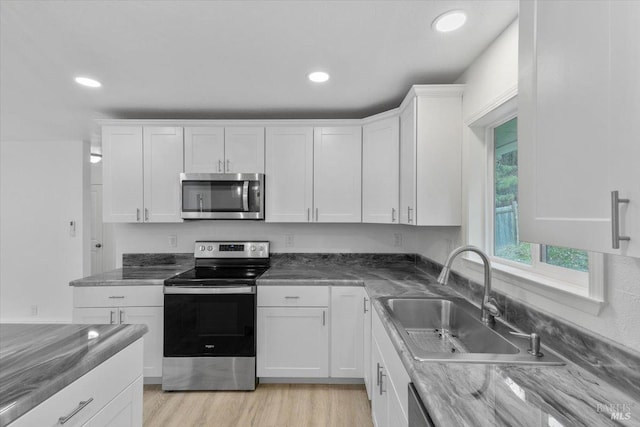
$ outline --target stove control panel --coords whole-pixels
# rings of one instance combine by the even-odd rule
[[[195,258],[269,258],[269,241],[196,241],[194,253]]]

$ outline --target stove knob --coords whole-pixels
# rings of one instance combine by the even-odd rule
[[[207,249],[209,251],[213,251],[213,246],[208,246]]]
[[[256,250],[256,246],[254,244],[253,246],[252,244],[251,249],[252,252]]]
[[[263,252],[265,249],[266,248],[262,245],[258,247],[258,250],[261,252]]]
[[[204,245],[201,245],[199,248],[200,251],[204,251],[206,249]]]

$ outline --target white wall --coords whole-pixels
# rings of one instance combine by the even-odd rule
[[[77,141],[10,142],[1,141],[0,149],[0,322],[71,322],[72,294],[68,282],[89,272],[87,226],[85,215],[89,212],[88,197],[89,170],[88,163],[88,144]],[[76,221],[75,237],[70,235],[69,221]]]
[[[463,100],[463,120],[466,124],[463,135],[463,210],[466,214],[460,236],[453,229],[434,236],[435,231],[422,231],[424,243],[417,236],[410,245],[416,244],[415,251],[442,263],[446,257],[445,244],[434,244],[433,240],[444,239],[458,243],[462,242],[480,245],[485,241],[484,218],[484,205],[487,175],[485,157],[484,134],[467,126],[484,117],[491,111],[512,97],[517,86],[518,69],[517,58],[518,26],[516,21],[480,56],[473,63],[457,82],[467,84]],[[494,280],[494,287],[499,290],[539,309],[611,339],[632,349],[640,352],[640,312],[637,308],[640,303],[640,259],[605,255],[605,267],[606,305],[598,315],[592,315],[538,295],[523,292],[518,288],[500,280]],[[481,282],[483,277],[481,272],[467,268],[464,263],[457,261],[453,268],[466,276]]]

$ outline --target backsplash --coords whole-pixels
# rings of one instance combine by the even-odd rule
[[[184,266],[186,268],[193,267],[194,263],[194,257],[193,253],[125,253],[122,257],[122,263],[123,267],[158,266],[165,266],[180,267]]]
[[[493,290],[492,295],[503,310],[503,319],[526,333],[535,332],[541,336],[542,343],[552,348],[571,361],[584,368],[600,378],[607,378],[618,387],[631,394],[640,397],[640,355],[602,336],[597,335],[577,325],[560,321],[549,315]],[[477,304],[482,300],[483,286],[452,271],[447,285]],[[423,256],[416,256],[416,268],[436,277],[444,266]]]

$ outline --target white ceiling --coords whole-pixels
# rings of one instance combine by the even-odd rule
[[[1,140],[56,139],[89,139],[94,118],[359,118],[396,107],[412,84],[451,83],[517,17],[517,0],[344,1],[167,1],[25,1],[1,0],[0,7],[0,136]],[[443,34],[432,31],[431,23],[437,15],[452,9],[465,9],[469,15],[467,25],[457,32]],[[318,68],[330,72],[331,80],[323,85],[311,84],[305,74]],[[82,74],[102,81],[104,87],[92,90],[78,86],[72,79]]]

